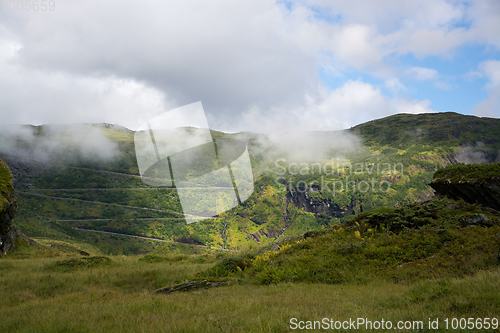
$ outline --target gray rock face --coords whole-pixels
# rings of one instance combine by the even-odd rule
[[[0,256],[5,255],[14,251],[18,242],[18,239],[24,240],[26,244],[36,246],[43,246],[28,237],[22,233],[16,228],[12,225],[9,230],[5,236],[1,246],[1,251]]]
[[[291,201],[296,206],[314,214],[325,213],[332,217],[341,218],[352,214],[354,205],[353,203],[346,207],[340,207],[329,199],[323,199],[318,197],[314,197],[309,194],[312,192],[319,192],[320,190],[318,185],[312,185],[307,188],[295,188],[288,191],[287,196],[287,200]]]
[[[472,215],[467,215],[460,218],[460,223],[461,221],[462,226],[479,226],[490,227],[494,225],[493,221],[491,221],[488,217],[483,214],[474,214]]]
[[[454,182],[438,180],[434,181],[429,184],[436,192],[439,195],[448,197],[455,200],[463,200],[470,203],[478,203],[484,206],[500,211],[500,179],[492,179],[483,183],[463,182]]]

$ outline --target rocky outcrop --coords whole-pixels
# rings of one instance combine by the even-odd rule
[[[0,256],[9,252],[15,247],[16,232],[11,231],[12,220],[17,212],[17,203],[13,194],[14,190],[12,184],[12,175],[6,164],[0,159]]]
[[[0,158],[7,164],[12,176],[12,183],[15,189],[24,189],[33,188],[32,179],[35,177],[40,175],[51,167],[49,164],[42,163],[31,157],[27,154],[24,154],[20,151],[10,152],[0,151]]]
[[[446,169],[435,174],[433,181],[429,185],[435,190],[437,195],[447,197],[456,200],[463,200],[470,203],[477,203],[495,210],[500,211],[500,172],[496,172],[495,164],[482,164],[474,167],[474,174],[468,172],[472,167],[468,166],[456,166],[448,172]],[[473,176],[476,175],[481,175],[481,167],[484,171],[485,177]]]
[[[276,238],[280,233],[281,229],[273,227],[269,228],[264,228],[257,231],[248,235],[246,238],[248,240],[252,240],[258,243],[259,243],[262,237],[271,238]]]
[[[12,221],[17,211],[17,203],[14,195],[14,191],[12,183],[12,175],[6,164],[0,158],[0,257],[9,253],[13,252],[19,242],[23,241],[28,245],[34,245],[39,246],[41,245],[32,240],[22,233],[12,225]]]
[[[314,213],[316,215],[321,213],[325,213],[329,216],[339,218],[341,218],[352,214],[354,205],[352,202],[349,206],[341,207],[329,199],[323,198],[318,185],[312,185],[307,188],[294,188],[288,191],[287,196],[287,200],[291,201],[296,206],[308,212]],[[312,193],[319,194],[317,196]]]
[[[1,251],[0,256],[8,254],[15,250],[20,241],[24,241],[25,244],[28,245],[43,247],[42,245],[35,241],[31,239],[18,230],[15,226],[11,226],[9,230],[5,236],[2,242],[2,247]]]
[[[185,291],[189,291],[201,289],[205,289],[229,285],[233,283],[230,281],[212,282],[205,280],[202,281],[192,281],[176,285],[172,287],[168,287],[159,289],[154,292],[154,294],[169,294],[173,292]]]
[[[486,215],[480,213],[478,214],[466,215],[459,219],[462,226],[479,226],[490,227],[495,225],[493,221],[489,219]]]
[[[430,183],[430,185],[438,194],[443,195],[452,199],[457,200],[463,199],[465,201],[471,203],[478,203],[484,206],[500,211],[500,180],[496,180],[480,184],[467,182],[453,183],[454,182],[439,181]]]

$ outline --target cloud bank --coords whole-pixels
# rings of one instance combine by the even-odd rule
[[[496,1],[395,1],[325,1],[317,0],[288,2],[274,1],[122,1],[57,2],[53,12],[1,11],[0,16],[0,91],[0,118],[2,123],[34,124],[49,123],[107,122],[135,129],[147,120],[170,109],[198,101],[203,102],[211,128],[228,131],[279,131],[285,128],[321,130],[335,130],[350,127],[362,122],[396,113],[435,112],[429,99],[412,97],[411,91],[402,80],[433,82],[439,89],[450,89],[450,84],[438,81],[444,77],[436,68],[405,63],[403,57],[451,59],[460,47],[478,43],[497,51],[500,47],[500,4]],[[475,69],[491,81],[487,88],[490,97],[473,109],[477,114],[499,116],[497,85],[494,66],[486,62]]]

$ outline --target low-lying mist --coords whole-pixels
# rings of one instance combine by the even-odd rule
[[[27,161],[45,163],[49,163],[60,158],[69,159],[81,159],[91,161],[107,161],[116,157],[118,153],[118,147],[117,143],[110,140],[104,132],[105,128],[105,124],[73,124],[69,125],[48,125],[34,126],[28,125],[4,126],[0,126],[0,153],[22,161]]]
[[[346,129],[342,131],[320,132],[291,132],[261,135],[256,137],[254,143],[251,147],[251,153],[259,157],[266,162],[273,163],[278,159],[284,159],[288,162],[303,163],[320,162],[325,160],[338,159],[343,159],[345,156],[358,151],[364,148],[361,138]]]

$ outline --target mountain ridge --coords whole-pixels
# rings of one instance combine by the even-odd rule
[[[153,242],[131,241],[125,235],[119,240],[109,236],[79,232],[76,228],[119,233],[164,239],[172,241],[181,239],[191,243],[236,249],[262,245],[272,242],[277,237],[289,237],[337,223],[351,214],[357,214],[382,206],[396,207],[401,204],[431,199],[434,193],[429,186],[434,171],[444,166],[461,162],[488,161],[496,159],[500,153],[500,121],[450,113],[414,115],[401,114],[371,121],[346,130],[307,135],[292,133],[287,136],[272,136],[249,133],[227,133],[212,131],[212,137],[233,137],[247,141],[255,179],[255,192],[247,201],[233,211],[222,214],[213,219],[189,225],[179,223],[169,211],[179,212],[180,206],[174,190],[167,188],[152,188],[141,183],[134,154],[133,131],[109,124],[86,124],[86,128],[100,128],[93,137],[78,137],[65,143],[60,151],[50,150],[44,155],[50,163],[30,160],[30,154],[35,157],[47,136],[47,125],[16,143],[10,151],[0,150],[0,156],[12,161],[20,212],[16,218],[20,227],[30,236],[55,238],[61,240],[74,239],[101,246],[104,252],[144,253],[157,246]],[[337,192],[322,188],[310,188],[292,201],[291,191],[299,189],[298,184],[322,183],[343,181],[348,186]],[[360,185],[370,182],[376,186],[382,183],[390,187],[386,193],[378,191],[378,186],[363,194],[359,189]],[[376,174],[385,164],[395,165],[400,162],[404,168],[385,174]],[[346,170],[333,170],[328,165],[338,161],[351,165]],[[444,136],[444,132],[454,128],[461,133],[458,140],[454,134]],[[290,168],[294,161],[305,164],[305,168],[294,170]],[[338,213],[331,213],[329,209],[317,207],[338,207]],[[300,150],[310,151],[308,155],[296,155]],[[103,243],[117,243],[116,250]],[[361,172],[356,172],[357,164],[365,166]],[[102,148],[113,147],[100,153],[93,151]],[[78,150],[78,144],[84,144],[84,150]],[[23,162],[15,156],[23,156],[27,162]],[[314,162],[323,167],[319,172]],[[66,137],[67,132],[55,132]],[[102,141],[91,141],[98,136]],[[478,131],[484,125],[487,131]],[[420,139],[408,140],[416,135]],[[359,186],[352,191],[352,184]],[[278,165],[278,159],[286,161]]]

